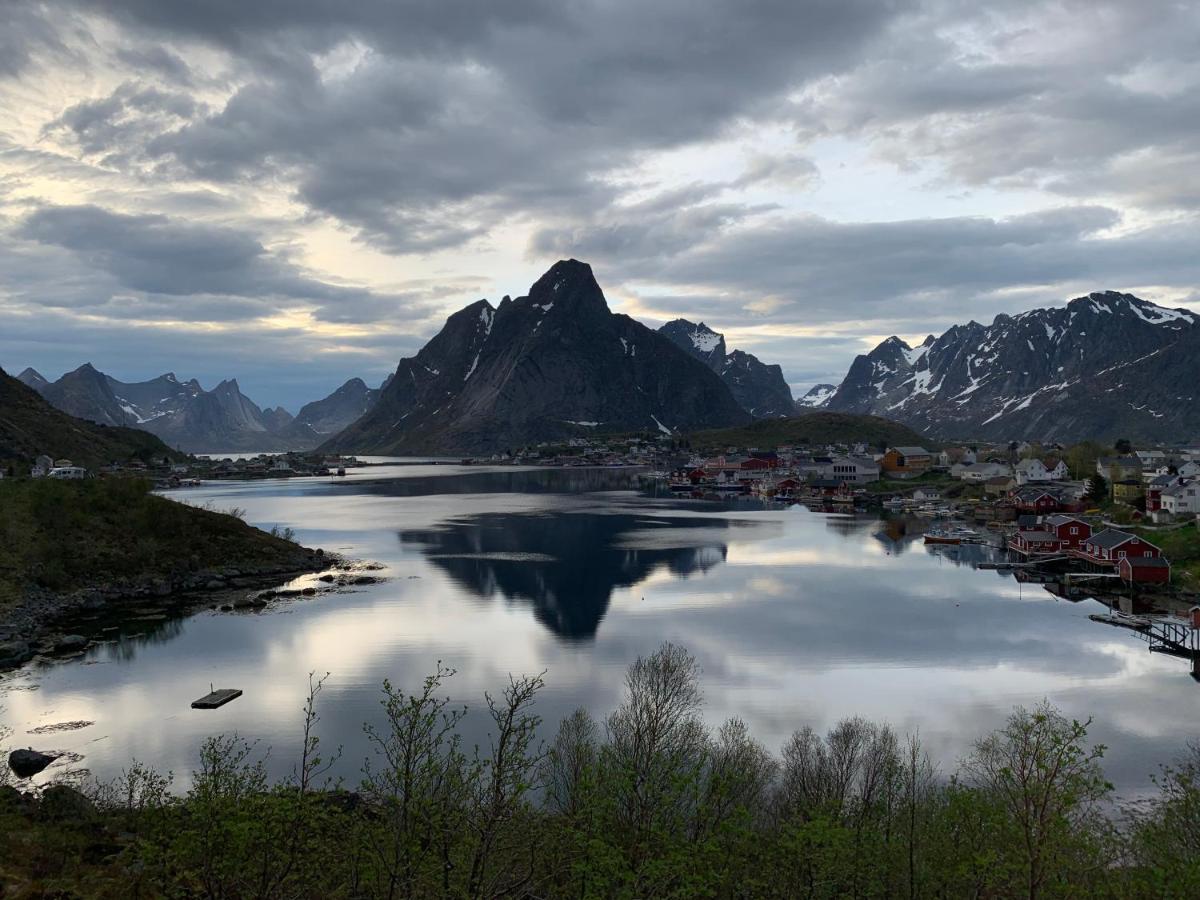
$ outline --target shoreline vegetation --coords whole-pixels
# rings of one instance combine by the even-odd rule
[[[25,663],[36,654],[82,650],[87,642],[78,635],[58,635],[54,629],[63,619],[84,613],[99,613],[131,601],[181,613],[201,605],[232,606],[243,601],[252,589],[276,586],[301,575],[345,565],[338,557],[298,545],[287,531],[264,532],[245,523],[238,516],[177,502],[154,494],[148,481],[130,478],[71,480],[42,479],[0,479],[0,670]]]
[[[951,773],[937,770],[916,734],[901,737],[887,725],[846,718],[824,734],[801,726],[775,755],[734,718],[714,730],[703,723],[700,669],[684,648],[666,644],[628,667],[620,706],[600,722],[581,709],[564,719],[548,744],[538,742],[543,723],[535,710],[545,675],[511,677],[500,693],[484,695],[490,731],[484,746],[467,748],[458,728],[468,710],[445,697],[455,671],[441,665],[411,692],[384,681],[378,722],[363,728],[373,749],[353,787],[328,778],[340,752],[327,752],[319,737],[322,679],[310,677],[292,776],[270,783],[258,747],[235,734],[207,739],[186,793],[172,792],[172,778],[135,762],[111,784],[69,777],[37,790],[0,785],[0,884],[9,896],[274,898],[525,897],[1188,897],[1200,890],[1200,748],[1193,747],[1155,779],[1159,791],[1134,808],[1117,810],[1102,767],[1104,748],[1088,741],[1088,722],[1070,721],[1048,705],[1015,711],[993,731],[979,738]]]

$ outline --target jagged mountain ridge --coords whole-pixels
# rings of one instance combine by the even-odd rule
[[[743,409],[758,418],[794,415],[794,401],[780,366],[764,364],[753,355],[737,349],[727,354],[724,336],[702,323],[696,324],[681,318],[665,323],[658,331],[681,348],[703,362],[721,377]]]
[[[663,432],[741,423],[750,419],[716,373],[668,339],[627,316],[611,313],[589,266],[573,259],[556,263],[522,298],[505,297],[496,308],[482,299],[449,316],[442,330],[413,357],[403,360],[371,411],[321,448],[328,451],[388,453],[436,452],[487,453],[602,431],[657,430]]]
[[[999,314],[989,326],[974,322],[957,325],[913,348],[894,335],[855,360],[845,378],[824,409],[884,416],[909,424],[931,436],[948,438],[1070,440],[1127,438],[1156,441],[1184,440],[1200,432],[1200,316],[1185,309],[1168,309],[1122,292],[1104,291],[1073,299],[1063,307],[1032,310],[1015,316]]]
[[[205,391],[197,380],[181,381],[172,372],[144,382],[123,382],[101,372],[88,362],[52,383],[31,377],[21,379],[36,390],[54,407],[74,417],[100,424],[145,429],[172,446],[190,452],[282,450],[311,448],[321,441],[321,435],[297,422],[281,407],[263,410],[242,394],[236,380],[224,380],[211,391]]]

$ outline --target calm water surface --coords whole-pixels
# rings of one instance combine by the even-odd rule
[[[997,725],[1013,706],[1047,698],[1072,716],[1095,716],[1092,735],[1109,746],[1106,769],[1126,797],[1146,789],[1150,773],[1197,736],[1200,690],[1183,661],[1150,653],[1136,635],[1087,620],[1103,607],[1091,600],[1073,604],[1000,573],[971,568],[989,549],[923,546],[917,533],[900,540],[877,518],[639,496],[627,471],[396,465],[355,471],[345,479],[219,483],[175,492],[176,499],[245,509],[248,522],[294,528],[301,542],[384,564],[387,582],[254,613],[201,613],[181,620],[133,623],[115,642],[93,648],[82,660],[31,666],[0,681],[0,720],[11,729],[10,744],[71,751],[96,775],[113,776],[134,757],[187,778],[204,735],[235,730],[270,750],[269,764],[276,774],[291,771],[308,672],[330,673],[321,702],[323,740],[344,747],[342,773],[352,779],[367,751],[361,724],[378,720],[380,681],[414,688],[439,660],[458,669],[447,692],[479,709],[484,690],[499,691],[510,673],[547,672],[541,712],[550,724],[579,705],[601,716],[617,704],[627,663],[668,639],[689,647],[703,666],[707,716],[715,723],[737,714],[772,748],[803,724],[823,729],[852,714],[889,722],[901,731],[916,730],[943,766],[950,769],[976,736]],[[241,687],[246,695],[218,711],[193,711],[188,704],[211,686]],[[36,734],[33,729],[70,721],[93,722],[78,730]],[[482,720],[468,719],[469,741],[484,739]]]

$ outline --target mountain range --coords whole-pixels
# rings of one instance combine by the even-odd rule
[[[727,354],[724,336],[702,323],[696,324],[684,319],[676,319],[660,327],[659,332],[678,346],[702,361],[724,381],[740,406],[756,418],[767,418],[793,415],[796,410],[792,395],[779,365],[765,364],[752,355],[737,349]]]
[[[753,417],[740,406],[725,381],[706,363],[668,338],[629,317],[611,312],[589,265],[575,260],[559,261],[534,284],[526,297],[504,297],[496,307],[482,299],[451,315],[441,331],[412,358],[403,359],[371,411],[321,448],[326,451],[385,453],[455,452],[480,454],[607,431],[652,431],[664,434],[747,423]]]
[[[837,390],[813,408],[882,416],[908,424],[933,437],[990,440],[1113,440],[1178,441],[1200,435],[1200,315],[1184,309],[1168,309],[1126,293],[1105,291],[1073,299],[1064,306],[996,316],[990,326],[974,322],[954,326],[938,337],[930,335],[915,348],[894,335],[855,360]]]
[[[133,428],[105,426],[73,417],[53,407],[35,391],[0,369],[0,465],[23,469],[39,455],[46,454],[92,468],[114,462],[125,462],[132,458],[148,462],[165,458],[176,459],[181,457],[155,436]]]
[[[361,416],[376,400],[380,390],[368,388],[362,380],[355,377],[325,399],[307,404],[295,418],[284,407],[261,408],[242,393],[236,380],[224,380],[208,392],[194,379],[182,381],[172,372],[144,382],[122,382],[96,369],[90,362],[52,382],[29,367],[17,378],[43,396],[53,407],[78,418],[104,425],[140,428],[157,436],[171,446],[187,452],[301,450],[313,448]]]

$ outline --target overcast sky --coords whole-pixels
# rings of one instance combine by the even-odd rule
[[[780,364],[798,396],[816,381],[839,381],[854,356],[893,332],[907,338],[1104,289],[1128,290],[1165,305],[1200,307],[1200,2],[953,0],[205,0],[0,0],[0,364],[14,373],[30,364],[52,379],[87,360],[124,381],[172,371],[206,385],[233,376],[256,402],[295,408],[358,374],[374,385],[438,330],[446,314],[478,298],[520,294],[559,257],[590,261],[612,306],[653,326],[678,316],[705,321],[738,347]]]

